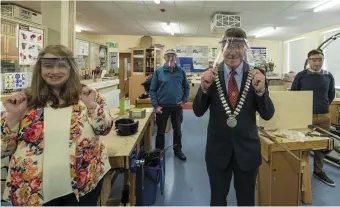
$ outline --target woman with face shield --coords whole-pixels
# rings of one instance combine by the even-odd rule
[[[2,140],[1,153],[2,157],[11,155],[7,182],[3,198],[15,205],[26,206],[44,205],[51,206],[61,206],[96,205],[101,191],[102,178],[111,168],[108,160],[108,156],[105,147],[98,137],[109,133],[112,127],[113,121],[107,109],[105,101],[101,95],[95,90],[82,85],[79,78],[77,64],[71,51],[66,47],[59,45],[47,47],[40,52],[33,73],[31,86],[27,91],[14,94],[6,99],[3,103],[6,111],[2,114],[1,125]]]
[[[259,71],[253,69],[245,32],[239,28],[231,28],[227,29],[221,42],[221,51],[219,55],[222,59],[217,58],[216,64],[216,68],[210,68],[203,73],[201,79],[201,86],[196,95],[193,105],[193,110],[196,116],[201,117],[210,108],[210,115],[208,129],[206,152],[206,161],[211,190],[211,200],[210,204],[213,206],[225,206],[231,180],[234,174],[234,183],[238,205],[255,206],[255,187],[258,168],[261,164],[262,159],[261,154],[261,147],[256,122],[256,113],[258,112],[263,119],[267,120],[271,119],[274,114],[274,106],[269,96],[268,88],[265,80],[265,76]]]
[[[163,150],[165,143],[165,133],[167,122],[170,115],[172,126],[174,131],[173,135],[174,153],[180,160],[185,161],[186,157],[182,151],[182,145],[181,141],[182,137],[181,128],[181,124],[183,117],[183,110],[182,105],[188,101],[190,87],[186,77],[186,73],[183,69],[176,65],[177,56],[175,50],[171,49],[167,49],[164,55],[165,64],[161,67],[157,69],[154,73],[150,88],[150,96],[152,104],[156,113],[157,134],[156,139],[156,148]]]

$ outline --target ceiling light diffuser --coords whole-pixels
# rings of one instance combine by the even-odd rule
[[[154,0],[154,3],[159,4],[160,4],[160,0]]]
[[[167,23],[166,25],[168,32],[172,35],[174,35],[174,32],[171,26],[171,23]]]
[[[318,12],[329,9],[330,8],[331,8],[336,5],[340,4],[340,1],[338,0],[331,0],[324,3],[325,4],[320,5],[313,9],[313,12]]]
[[[267,28],[261,31],[255,35],[255,39],[256,38],[267,35],[275,31],[277,29],[274,27],[269,27],[271,28]]]

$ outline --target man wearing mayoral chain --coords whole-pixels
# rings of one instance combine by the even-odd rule
[[[267,120],[272,118],[275,110],[272,102],[269,96],[268,86],[264,75],[258,70],[254,69],[251,65],[251,56],[250,49],[245,32],[240,28],[230,28],[227,29],[221,42],[221,50],[223,61],[220,62],[218,66],[207,70],[202,74],[201,81],[201,85],[196,95],[193,105],[193,111],[197,117],[202,117],[209,108],[210,110],[205,158],[210,182],[211,192],[211,199],[210,204],[213,206],[223,206],[227,205],[226,199],[228,194],[232,175],[234,175],[234,184],[238,205],[255,206],[255,186],[258,169],[262,162],[260,141],[256,121],[256,112],[258,112],[262,119]]]

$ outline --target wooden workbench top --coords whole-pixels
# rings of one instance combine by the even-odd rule
[[[138,140],[142,138],[147,127],[145,127],[149,124],[151,117],[152,113],[148,112],[147,111],[145,118],[141,119],[134,119],[139,122],[138,132],[136,134],[129,136],[118,136],[115,130],[113,125],[113,127],[111,131],[108,135],[101,137],[101,138],[105,145],[107,149],[108,155],[110,157],[122,157],[129,156],[133,150],[136,145]],[[111,112],[110,113],[114,120],[114,121],[120,118],[127,118],[128,114],[121,115],[117,114],[118,110],[114,109],[109,111]]]
[[[339,105],[340,103],[340,98],[335,98],[332,103],[332,105]]]
[[[302,151],[317,150],[328,149],[330,145],[331,141],[331,139],[327,137],[311,137],[307,136],[309,137],[305,137],[303,141],[289,139],[287,138],[282,138],[280,144],[281,144],[290,150],[294,151],[295,150],[304,150]],[[270,160],[270,152],[281,151],[285,151],[285,149],[284,149],[274,142],[268,138],[262,136],[260,132],[259,133],[261,141],[261,150],[262,156],[266,161]],[[297,129],[293,131],[297,131],[300,132],[304,134],[310,131],[309,129]],[[270,134],[271,134],[270,131],[266,131]]]

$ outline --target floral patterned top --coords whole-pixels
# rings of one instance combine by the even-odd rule
[[[5,121],[6,113],[3,113],[1,121],[1,132],[2,136],[1,157],[11,155],[9,170],[4,193],[3,198],[14,205],[27,206],[42,206],[44,199],[42,184],[43,173],[44,131],[44,108],[39,107],[29,108],[22,119],[19,127],[10,129]],[[87,112],[87,108],[81,101],[72,108],[69,142],[69,146],[71,153],[69,157],[70,167],[71,183],[72,189],[77,199],[94,189],[103,176],[110,170],[110,166],[105,146],[100,141],[99,136],[107,135],[110,131],[114,122],[107,109],[106,103],[102,96],[98,94],[96,99],[97,105],[95,112],[91,115]]]

